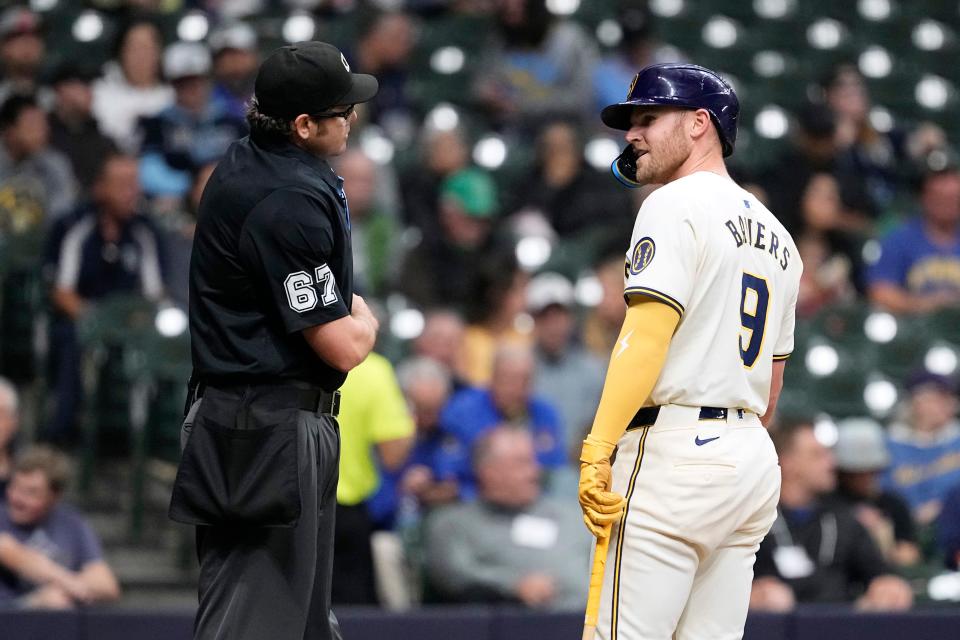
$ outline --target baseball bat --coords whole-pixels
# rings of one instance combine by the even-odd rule
[[[597,538],[595,548],[590,578],[589,589],[582,640],[593,640],[596,628],[599,610],[601,593],[604,577],[605,565],[612,531],[608,530],[605,536]]]

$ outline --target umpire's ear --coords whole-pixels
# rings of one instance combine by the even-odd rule
[[[312,117],[306,114],[300,114],[292,121],[293,129],[293,135],[298,139],[302,141],[306,141],[314,135],[311,126],[315,127],[318,125]]]

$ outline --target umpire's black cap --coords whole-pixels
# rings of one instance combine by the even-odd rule
[[[292,119],[301,114],[315,115],[323,113],[335,105],[346,105],[365,102],[373,98],[378,90],[378,81],[372,75],[351,73],[347,60],[337,48],[327,43],[311,41],[285,46],[271,53],[260,67],[255,83],[255,96],[260,112],[271,117]]]

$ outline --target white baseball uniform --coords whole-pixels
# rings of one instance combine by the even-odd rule
[[[660,407],[650,425],[632,425],[620,440],[613,468],[613,490],[625,496],[627,504],[622,522],[613,528],[596,635],[605,640],[727,640],[741,639],[748,606],[756,550],[775,519],[781,483],[775,449],[759,418],[767,409],[774,360],[788,357],[793,347],[794,315],[802,266],[794,242],[782,225],[756,198],[729,179],[709,172],[698,172],[662,186],[648,197],[638,214],[625,267],[625,296],[646,296],[671,306],[681,315],[661,373],[644,407]]]

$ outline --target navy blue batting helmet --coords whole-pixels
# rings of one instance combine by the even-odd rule
[[[666,63],[647,66],[635,76],[625,101],[605,107],[601,113],[601,119],[609,127],[627,131],[631,125],[631,116],[635,106],[660,105],[694,109],[702,108],[708,111],[719,135],[724,157],[731,155],[735,145],[739,112],[739,103],[733,88],[715,72],[697,65],[680,63]]]

